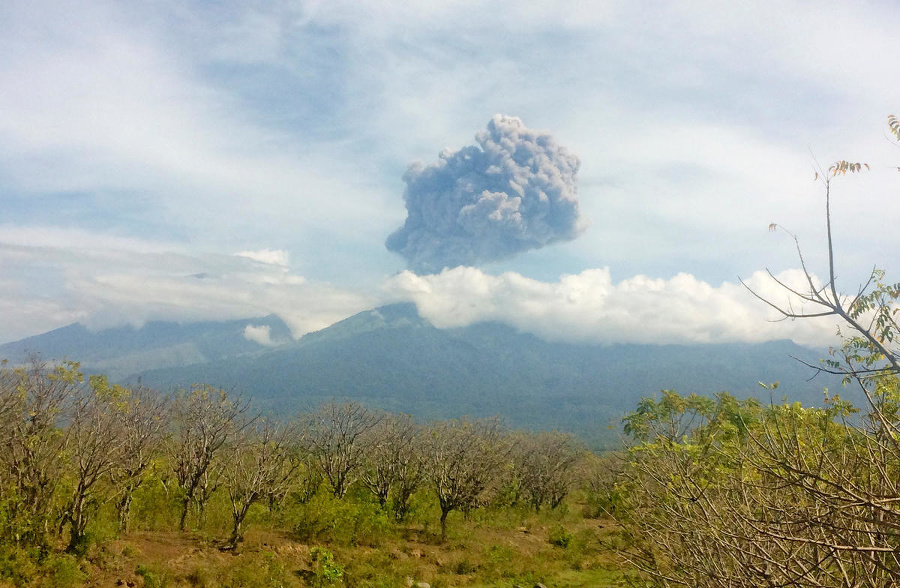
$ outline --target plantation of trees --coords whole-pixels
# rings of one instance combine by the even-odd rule
[[[49,364],[35,359],[27,365],[0,371],[0,440],[0,574],[16,585],[40,585],[67,570],[72,584],[105,576],[110,547],[123,538],[157,536],[157,540],[197,542],[212,551],[242,555],[247,549],[243,543],[248,530],[285,537],[307,547],[303,568],[249,585],[314,584],[378,585],[344,572],[331,550],[341,546],[382,545],[386,538],[412,533],[425,544],[439,548],[451,544],[453,525],[469,526],[480,508],[514,518],[562,522],[569,515],[560,506],[575,487],[588,454],[572,436],[560,433],[508,432],[498,420],[452,420],[420,425],[407,415],[381,413],[355,403],[331,404],[289,420],[270,420],[252,412],[251,403],[222,390],[201,385],[167,396],[148,389],[112,386],[104,376],[83,377],[76,363]],[[198,579],[165,572],[149,572],[137,564],[140,581],[197,584]],[[218,577],[205,585],[248,585],[234,579]],[[569,542],[568,533],[559,528],[557,541]]]

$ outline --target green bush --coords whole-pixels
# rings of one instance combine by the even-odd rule
[[[478,565],[470,561],[466,557],[457,562],[453,567],[454,572],[458,575],[465,575],[475,573],[478,569]]]
[[[3,549],[0,553],[0,580],[8,581],[17,586],[22,586],[39,575],[38,561],[40,554],[36,549],[32,551],[27,551],[23,549],[9,546]]]
[[[135,492],[131,512],[131,521],[130,526],[132,530],[176,530],[178,521],[178,502],[176,493],[167,493],[163,485],[158,478],[149,478]]]
[[[390,513],[371,500],[348,496],[343,499],[338,499],[329,494],[320,493],[307,503],[293,505],[284,516],[298,540],[308,543],[326,542],[344,545],[364,545],[375,547],[380,546],[385,538],[394,535],[394,523]]]
[[[81,585],[87,577],[80,567],[78,561],[74,556],[66,554],[60,554],[49,557],[44,566],[50,578],[50,585],[54,588],[69,588]]]
[[[5,585],[4,580],[16,586],[32,586],[40,578],[48,579],[49,583],[39,585],[54,588],[68,588],[81,585],[87,578],[87,574],[81,568],[78,558],[69,554],[58,553],[42,554],[37,549],[27,550],[19,548],[7,548],[0,553],[0,585]]]
[[[556,525],[549,531],[548,540],[550,544],[563,548],[568,548],[573,539],[573,535],[569,532],[561,525]]]
[[[313,568],[313,585],[320,588],[338,585],[343,583],[344,570],[340,565],[336,563],[332,552],[327,549],[319,547],[313,547],[310,552]]]
[[[146,566],[139,565],[136,570],[136,574],[143,577],[145,588],[166,588],[169,584],[169,578],[167,574]]]

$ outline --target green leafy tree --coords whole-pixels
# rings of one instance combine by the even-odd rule
[[[648,586],[861,586],[884,587],[900,584],[900,558],[896,534],[900,526],[900,464],[900,404],[896,313],[900,285],[885,282],[883,271],[875,269],[853,295],[844,295],[837,285],[832,234],[831,198],[833,183],[839,177],[869,170],[865,164],[840,161],[816,175],[824,184],[828,268],[824,285],[808,269],[796,238],[797,250],[808,288],[795,289],[771,276],[801,306],[783,306],[758,296],[788,320],[832,316],[842,321],[845,344],[814,369],[843,375],[845,383],[860,388],[869,405],[861,412],[837,396],[826,396],[824,408],[807,408],[794,404],[768,406],[719,394],[714,404],[664,391],[662,400],[647,399],[625,419],[625,430],[635,440],[618,483],[626,488],[624,507],[617,515],[631,542],[628,556],[644,573]],[[889,119],[890,132],[900,140],[900,126],[894,116]]]

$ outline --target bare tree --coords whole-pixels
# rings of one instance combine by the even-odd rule
[[[4,434],[0,456],[4,478],[7,526],[15,541],[46,546],[50,525],[54,516],[57,488],[65,470],[65,451],[68,441],[68,432],[59,425],[68,401],[84,385],[78,363],[68,362],[52,365],[33,356],[25,366],[15,369],[3,368],[0,378],[0,405],[4,413]]]
[[[519,492],[526,495],[529,503],[538,512],[543,504],[547,504],[552,508],[556,508],[568,494],[574,481],[574,468],[579,456],[578,443],[572,435],[558,432],[521,433],[515,440],[512,453],[514,474]]]
[[[71,455],[73,484],[70,498],[65,508],[61,523],[68,523],[70,528],[69,551],[76,550],[82,542],[89,519],[89,510],[98,506],[104,489],[102,484],[122,461],[124,431],[121,425],[122,407],[127,400],[128,390],[119,386],[110,386],[105,376],[91,376],[89,389],[82,388],[73,396],[68,416],[68,450]]]
[[[116,503],[120,532],[128,532],[130,511],[134,493],[143,483],[146,471],[163,446],[168,418],[169,403],[168,398],[149,388],[139,386],[130,390],[121,407],[118,426],[121,430],[121,440],[122,448],[120,460],[111,474],[112,481],[118,492]]]
[[[763,297],[744,283],[745,287],[760,300],[778,312],[782,319],[803,319],[833,316],[840,319],[843,325],[850,329],[843,348],[832,352],[840,359],[826,361],[823,366],[811,366],[822,371],[843,375],[847,380],[856,379],[865,389],[865,380],[889,373],[900,374],[900,350],[895,345],[899,341],[900,327],[896,319],[896,303],[900,296],[900,284],[884,284],[885,271],[874,268],[867,279],[853,295],[845,295],[838,289],[834,253],[831,207],[831,191],[834,178],[850,173],[858,173],[870,167],[866,164],[838,161],[826,171],[820,169],[815,176],[823,182],[825,194],[826,249],[828,264],[826,284],[819,284],[807,266],[797,237],[776,223],[770,224],[770,230],[781,230],[792,236],[805,280],[805,289],[797,289],[780,280],[769,271],[769,277],[795,300],[808,306],[797,308],[790,304],[780,304]]]
[[[421,450],[421,429],[408,414],[392,414],[384,417],[376,426],[371,429],[365,440],[367,447],[360,479],[379,500],[379,504],[383,507],[392,499],[392,507],[397,520],[402,520],[409,511],[411,497],[421,482],[424,472],[424,465]]]
[[[325,405],[315,412],[306,415],[302,420],[304,434],[301,443],[313,462],[317,466],[331,486],[334,496],[342,498],[349,487],[356,479],[366,447],[364,440],[366,435],[381,420],[381,415],[373,412],[358,403],[351,402],[343,404],[331,403]]]
[[[875,269],[853,295],[842,294],[836,282],[830,201],[833,178],[869,168],[864,164],[839,161],[821,174],[825,187],[828,271],[826,283],[820,284],[808,268],[794,236],[806,285],[798,289],[769,276],[802,306],[782,305],[756,295],[787,319],[838,317],[846,330],[845,345],[814,370],[838,374],[865,394],[868,406],[862,413],[838,397],[827,397],[825,408],[804,408],[797,404],[766,407],[720,395],[714,406],[675,396],[663,398],[665,402],[645,401],[626,420],[626,431],[637,440],[620,481],[628,489],[625,509],[618,515],[632,547],[629,556],[652,586],[721,586],[886,587],[900,584],[900,550],[896,535],[900,527],[900,488],[896,455],[900,454],[900,383],[896,342],[900,336],[897,317],[900,284],[884,284],[884,272]],[[892,131],[900,141],[900,124],[892,118]]]
[[[814,369],[841,375],[865,394],[868,406],[862,413],[835,395],[827,397],[824,408],[805,408],[797,404],[764,406],[754,399],[740,401],[722,392],[714,399],[663,391],[661,399],[644,399],[625,420],[625,432],[634,440],[617,475],[603,479],[605,487],[598,489],[625,534],[625,554],[643,573],[644,585],[660,587],[862,587],[883,587],[900,585],[900,488],[896,455],[900,454],[900,385],[898,359],[900,284],[884,283],[884,272],[874,269],[866,282],[848,297],[837,286],[832,234],[831,189],[836,177],[869,169],[865,164],[842,161],[816,174],[824,183],[828,270],[824,285],[808,269],[797,239],[793,235],[805,281],[799,288],[768,275],[790,298],[784,305],[753,292],[786,319],[833,317],[841,321],[846,337],[843,347]],[[891,133],[900,141],[900,120],[890,117]]]
[[[0,443],[11,438],[15,430],[14,423],[21,415],[19,414],[20,404],[20,394],[17,390],[20,377],[16,372],[8,367],[8,360],[0,360]],[[2,486],[0,486],[0,491],[2,491]]]
[[[497,475],[507,453],[499,423],[496,419],[486,420],[453,420],[433,423],[426,431],[423,437],[423,451],[427,475],[435,490],[441,511],[440,522],[442,539],[446,539],[446,519],[452,510],[474,508]]]
[[[306,503],[314,497],[321,487],[324,478],[320,469],[316,464],[316,460],[302,447],[298,451],[301,464],[296,476],[294,485],[288,490],[288,494],[295,500],[300,503]],[[283,498],[273,494],[270,499],[270,504],[276,500]]]
[[[231,502],[233,523],[232,532],[227,544],[233,550],[243,538],[243,523],[251,506],[256,502],[268,496],[281,494],[289,488],[300,463],[291,441],[295,438],[293,427],[279,425],[268,421],[261,421],[254,427],[245,428],[230,444],[229,456],[224,468],[225,485]]]
[[[177,483],[182,492],[182,507],[179,524],[181,530],[185,529],[188,512],[192,503],[196,503],[202,520],[203,508],[210,495],[218,486],[219,467],[216,462],[220,450],[229,439],[248,424],[246,415],[250,403],[239,398],[231,399],[225,391],[206,385],[195,385],[190,392],[181,392],[175,398],[172,408],[173,437],[169,445],[169,452]]]
[[[2,455],[4,478],[9,478],[14,499],[7,503],[8,511],[29,529],[25,534],[40,543],[39,532],[46,534],[51,518],[56,518],[60,534],[67,526],[70,532],[68,550],[76,550],[81,543],[91,516],[100,504],[116,495],[127,477],[121,474],[123,468],[133,468],[135,445],[128,440],[139,432],[132,427],[137,405],[131,390],[119,386],[110,386],[105,376],[92,376],[88,387],[83,386],[83,378],[75,362],[51,366],[35,359],[27,366],[18,370],[4,370],[0,377],[0,409],[8,411],[3,427],[6,433]],[[60,480],[65,480],[69,497],[63,501],[58,490]],[[63,505],[57,512],[55,494]],[[162,426],[161,417],[154,424],[157,430]]]

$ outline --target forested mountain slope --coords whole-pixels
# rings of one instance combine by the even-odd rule
[[[785,341],[757,344],[681,345],[625,345],[603,346],[550,343],[495,322],[454,329],[437,329],[419,317],[413,305],[393,305],[361,313],[294,343],[251,356],[235,357],[189,366],[146,371],[131,377],[161,388],[189,386],[193,382],[205,382],[252,396],[257,406],[288,413],[334,399],[353,399],[388,410],[406,412],[422,418],[502,415],[515,427],[562,428],[593,438],[614,436],[608,429],[642,397],[667,389],[705,394],[727,390],[739,396],[770,394],[757,383],[780,381],[776,402],[783,398],[821,405],[824,385],[838,392],[840,382],[820,376],[809,381],[814,372],[790,357],[795,355],[815,364],[822,354]]]

